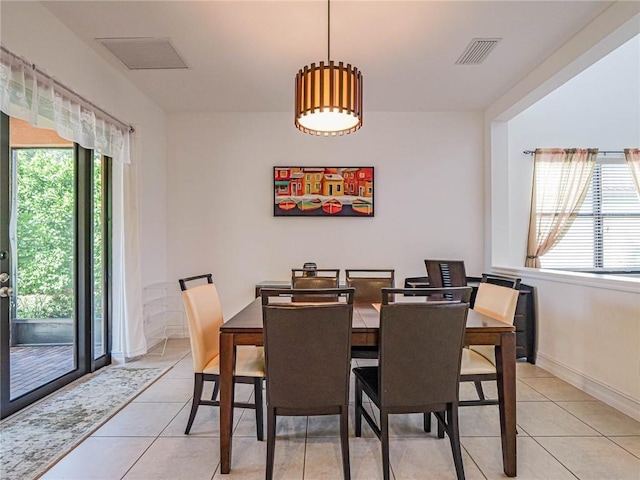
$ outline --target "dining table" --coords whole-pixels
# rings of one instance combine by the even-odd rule
[[[516,429],[516,344],[514,327],[510,325],[477,312],[469,309],[465,333],[465,345],[495,345],[495,350],[503,467],[504,473],[511,478],[517,475]],[[237,345],[263,345],[262,298],[257,298],[220,327],[220,374],[219,381],[220,403],[220,457],[222,474],[230,474],[232,457],[232,437],[234,394],[233,375]],[[380,313],[374,304],[354,304],[351,341],[353,346],[378,346]]]

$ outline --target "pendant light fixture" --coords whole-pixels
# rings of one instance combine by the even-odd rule
[[[314,63],[299,70],[295,80],[295,126],[303,132],[315,135],[331,136],[342,135],[354,132],[362,126],[362,101],[363,83],[361,71],[349,64],[345,66],[343,62],[335,62],[330,60],[330,0],[328,0],[328,35],[327,62]]]

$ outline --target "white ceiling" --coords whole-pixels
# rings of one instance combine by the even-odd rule
[[[294,75],[305,65],[327,59],[327,4],[323,1],[263,1],[44,1],[44,5],[74,32],[164,109],[169,112],[293,111]],[[612,2],[596,1],[354,1],[334,0],[331,4],[331,56],[333,60],[351,63],[364,73],[364,111],[418,111],[483,110],[606,9]],[[169,38],[188,66],[188,70],[128,70],[95,38],[144,37]],[[481,65],[454,65],[472,38],[504,38]]]

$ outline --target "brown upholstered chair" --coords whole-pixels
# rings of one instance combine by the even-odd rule
[[[382,299],[382,288],[393,288],[395,285],[395,269],[347,269],[345,277],[346,281],[346,287],[351,287],[355,288],[354,303],[381,303]],[[351,354],[352,358],[361,358],[374,359],[378,358],[378,347],[361,346],[352,348]]]
[[[389,480],[389,443],[388,414],[411,413],[424,413],[424,430],[430,431],[430,412],[434,412],[438,421],[449,435],[455,467],[458,479],[464,478],[458,426],[458,394],[461,354],[471,291],[470,287],[443,289],[384,289],[380,314],[380,354],[378,367],[362,367],[353,369],[356,379],[356,437],[361,436],[362,416],[381,440],[384,479]],[[363,407],[362,396],[363,391],[380,410],[380,427]],[[406,293],[412,295],[401,302],[389,300],[391,295],[402,295]],[[441,300],[430,302],[414,295],[438,295]],[[442,300],[442,295],[449,295],[460,300]]]
[[[425,262],[429,283],[429,287],[434,287],[438,288],[447,287],[458,287],[467,285],[467,281],[464,261],[458,260],[438,260],[426,259]]]
[[[326,298],[327,290],[310,290],[306,292],[286,290],[262,290],[265,354],[267,378],[266,394],[267,408],[267,462],[266,479],[271,480],[273,473],[275,451],[276,415],[298,416],[339,414],[344,479],[350,479],[348,427],[350,353],[354,289],[331,289],[332,296],[346,295],[346,302],[316,302],[298,304],[294,303],[282,303],[282,299],[273,297],[304,294],[306,298],[316,297]]]
[[[484,273],[478,289],[473,309],[480,313],[509,324],[513,324],[519,293],[520,278],[488,274]],[[486,399],[482,386],[482,381],[492,381],[497,379],[495,352],[495,347],[488,345],[472,345],[463,350],[461,373],[461,381],[473,381],[480,400],[465,400],[460,402],[460,406],[477,405],[493,405],[498,404],[498,399]]]
[[[184,434],[189,434],[199,406],[202,405],[219,406],[217,398],[219,386],[219,333],[223,320],[221,305],[211,274],[205,274],[179,280],[187,317],[194,368],[194,391],[191,410]],[[263,418],[262,391],[264,375],[264,353],[262,347],[248,346],[238,346],[233,382],[254,384],[254,403],[235,402],[233,407],[256,409],[257,436],[258,440],[263,441]],[[214,388],[211,400],[202,399],[202,394],[204,381],[214,381]],[[207,284],[187,288],[186,282],[207,279]]]
[[[393,288],[395,285],[395,269],[346,269],[346,287],[351,287],[355,288],[354,303],[381,303],[382,299],[382,288]]]
[[[300,269],[292,268],[291,287],[294,290],[317,289],[335,289],[339,287],[339,279],[340,269],[317,269],[313,270],[314,275],[309,275],[309,271],[305,269]],[[303,291],[293,296],[293,300],[297,302],[319,301],[323,302],[328,301],[337,301],[337,297],[333,296],[331,297],[314,295],[308,298]]]

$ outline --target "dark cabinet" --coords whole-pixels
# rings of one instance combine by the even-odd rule
[[[516,354],[517,358],[521,358],[526,357],[529,363],[535,364],[536,358],[536,322],[535,299],[535,288],[524,284],[520,284],[520,291],[514,319],[514,325],[516,329]]]

